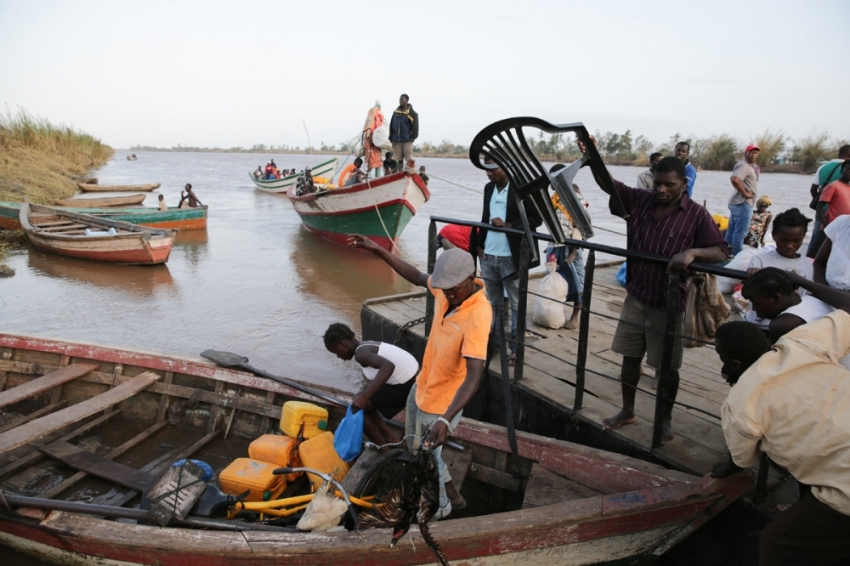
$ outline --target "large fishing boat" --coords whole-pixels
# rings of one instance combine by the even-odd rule
[[[31,243],[37,248],[61,255],[114,263],[148,265],[165,263],[169,257],[177,231],[155,229],[55,208],[31,204],[24,200],[20,209],[19,220]]]
[[[236,457],[245,455],[251,440],[277,430],[285,401],[300,400],[326,406],[331,430],[340,422],[349,399],[332,390],[311,388],[243,365],[264,378],[192,359],[64,341],[0,334],[0,478],[9,506],[0,505],[0,543],[56,564],[140,564],[166,566],[253,564],[300,564],[333,565],[345,563],[393,565],[434,564],[435,556],[415,527],[391,550],[389,528],[312,533],[247,520],[201,519],[190,514],[177,526],[162,527],[135,520],[147,512],[134,508],[146,484],[161,477],[178,460],[191,457],[208,463],[216,476]],[[620,455],[518,431],[518,458],[514,460],[505,428],[462,418],[443,455],[468,506],[445,520],[430,523],[430,533],[450,563],[475,565],[527,563],[569,565],[640,563],[652,561],[730,504],[752,484],[747,472],[721,480],[692,476]],[[349,475],[360,469],[368,477],[369,467],[358,460]],[[28,506],[17,502],[22,495],[33,497]],[[88,509],[82,501],[99,503]]]
[[[77,212],[85,214],[154,228],[165,229],[194,230],[205,229],[207,225],[208,205],[191,208],[170,207],[166,210],[148,207],[114,208],[98,208],[56,207],[71,212]],[[19,217],[21,203],[0,201],[0,229],[17,230],[22,229]]]
[[[320,189],[316,192],[298,196],[294,187],[287,195],[306,228],[332,241],[345,244],[348,235],[354,233],[366,235],[379,245],[392,251],[401,233],[422,205],[429,200],[430,194],[424,181],[415,173],[400,172],[354,185],[335,189]]]
[[[249,177],[259,190],[266,192],[280,194],[286,194],[290,188],[294,187],[300,172],[280,178],[267,180],[254,177],[253,173],[249,173]],[[318,164],[310,169],[313,177],[333,178],[338,166],[338,158],[335,157],[327,161]]]

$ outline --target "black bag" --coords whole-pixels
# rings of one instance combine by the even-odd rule
[[[833,164],[834,165],[833,169],[827,177],[826,181],[819,187],[809,206],[813,210],[817,210],[817,206],[824,188],[832,182],[836,180],[840,177],[841,167],[843,164],[843,162],[838,162]],[[839,173],[839,177],[833,178],[837,170]],[[825,167],[829,165],[828,163]]]

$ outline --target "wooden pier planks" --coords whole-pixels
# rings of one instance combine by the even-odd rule
[[[71,365],[57,370],[2,392],[0,392],[0,408],[10,405],[48,390],[56,386],[72,380],[97,370],[100,366],[96,364],[79,363]]]
[[[50,433],[118,403],[128,398],[159,380],[161,376],[153,372],[145,372],[101,394],[64,409],[25,424],[18,428],[0,434],[0,455],[26,443],[34,441]]]

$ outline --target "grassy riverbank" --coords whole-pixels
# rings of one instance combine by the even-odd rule
[[[113,156],[113,149],[92,136],[63,126],[55,126],[46,120],[32,117],[24,110],[14,115],[9,113],[0,116],[0,201],[21,201],[25,195],[34,203],[49,203],[50,199],[70,197],[76,191],[75,178],[85,176],[92,169],[102,166]]]

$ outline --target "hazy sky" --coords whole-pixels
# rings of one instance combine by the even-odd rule
[[[306,147],[305,121],[313,144],[337,144],[358,134],[370,106],[379,99],[387,116],[396,107],[399,94],[406,91],[421,120],[420,140],[438,143],[445,138],[466,145],[480,129],[495,120],[518,115],[536,116],[556,123],[582,121],[591,130],[633,131],[660,142],[677,132],[702,137],[727,131],[743,142],[771,127],[798,139],[816,130],[850,139],[850,77],[845,67],[846,31],[850,23],[850,1],[681,1],[677,2],[434,0],[429,2],[271,1],[0,1],[0,101],[14,113],[20,106],[34,115],[89,132],[117,149],[135,145],[250,146],[258,143]]]

